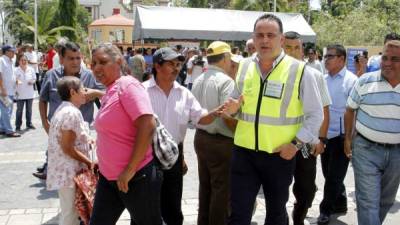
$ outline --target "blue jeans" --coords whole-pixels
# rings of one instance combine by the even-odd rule
[[[380,146],[369,141],[358,135],[357,135],[353,141],[352,163],[353,163],[355,181],[358,223],[364,225],[381,225],[385,219],[386,215],[393,204],[396,196],[400,181],[400,147],[386,147]]]
[[[6,107],[0,100],[0,113],[1,111],[0,120],[0,131],[4,132],[7,134],[13,133],[14,131],[11,125],[11,119],[13,108],[13,103],[8,107]],[[8,96],[11,100],[12,102],[13,100],[13,96]]]

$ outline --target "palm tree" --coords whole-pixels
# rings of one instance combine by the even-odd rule
[[[45,44],[50,43],[54,43],[61,35],[61,31],[68,31],[75,32],[74,28],[67,26],[63,26],[53,27],[54,18],[55,14],[56,16],[56,11],[55,7],[52,7],[51,3],[47,2],[40,5],[40,9],[38,11],[38,25],[37,29],[38,35],[38,42],[39,46],[47,45]],[[21,26],[33,33],[35,31],[34,26],[34,19],[32,15],[25,12],[19,9],[15,9],[18,16],[22,20]]]

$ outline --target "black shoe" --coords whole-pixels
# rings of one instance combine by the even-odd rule
[[[38,173],[43,173],[45,169],[45,168],[44,164],[43,166],[37,167],[36,169]]]
[[[47,174],[43,173],[33,173],[32,175],[40,179],[45,180],[46,180],[47,176]]]
[[[16,132],[11,132],[13,133],[5,134],[7,138],[8,137],[20,137],[21,135],[20,134]]]
[[[347,213],[348,208],[346,207],[348,206],[343,206],[341,207],[334,207],[332,211],[333,214],[343,214]]]
[[[19,132],[21,131],[21,128],[20,127],[16,127],[16,131]]]
[[[4,131],[0,131],[0,135],[5,135],[6,133]]]
[[[27,128],[29,129],[33,129],[33,130],[37,128],[32,125],[28,125]]]
[[[317,220],[317,224],[320,225],[326,225],[328,224],[330,220],[330,216],[326,214],[322,213],[321,213],[318,218]]]

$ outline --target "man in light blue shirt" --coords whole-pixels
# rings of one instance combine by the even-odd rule
[[[344,153],[343,143],[344,139],[344,113],[346,109],[346,102],[351,90],[358,78],[345,67],[346,61],[346,49],[341,45],[336,44],[327,46],[327,52],[325,56],[325,65],[327,72],[325,76],[332,101],[329,110],[330,116],[328,132],[327,136],[328,140],[325,152],[321,156],[322,171],[325,178],[324,191],[324,196],[320,206],[320,215],[318,218],[318,224],[328,224],[330,215],[334,213],[343,213],[347,212],[347,201],[345,187],[343,182],[347,172],[349,160]]]

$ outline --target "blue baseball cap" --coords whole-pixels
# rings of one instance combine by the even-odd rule
[[[10,45],[3,45],[2,48],[2,52],[5,53],[7,51],[11,51],[16,52],[16,48],[14,46]]]

